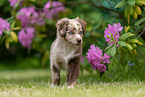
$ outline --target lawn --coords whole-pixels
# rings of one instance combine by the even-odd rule
[[[83,97],[145,97],[145,85],[144,80],[138,81],[140,80],[136,80],[125,78],[127,79],[121,80],[108,80],[107,77],[109,75],[105,74],[102,78],[100,78],[94,73],[95,74],[90,74],[86,72],[83,75],[81,74],[77,83],[77,84],[74,89],[68,89],[66,85],[64,84],[65,82],[65,72],[62,71],[61,80],[61,85],[58,87],[51,88],[51,75],[49,70],[15,70],[11,71],[0,71],[0,97],[9,97],[13,96],[16,97],[20,96],[25,97],[32,97],[30,96],[37,97]]]

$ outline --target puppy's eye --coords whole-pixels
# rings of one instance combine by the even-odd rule
[[[79,34],[82,34],[84,32],[80,31]]]
[[[72,35],[74,33],[72,32],[67,32]]]

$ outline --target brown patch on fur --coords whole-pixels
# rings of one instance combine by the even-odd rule
[[[53,66],[53,70],[54,72],[58,72],[58,68],[54,65]]]
[[[60,69],[58,68],[54,65],[53,65],[51,70],[52,72],[52,83],[56,85],[59,85],[60,83]]]
[[[87,26],[86,22],[78,17],[76,18],[78,22],[80,22],[83,28],[83,33],[85,36],[86,24]]]
[[[68,23],[68,18],[64,18],[64,19],[59,20],[56,25],[57,29],[57,32],[63,37],[65,37],[66,32]]]
[[[64,64],[65,60],[59,57],[56,58],[56,63],[60,65],[58,66],[64,69],[66,69],[65,65],[64,67],[65,62]]]

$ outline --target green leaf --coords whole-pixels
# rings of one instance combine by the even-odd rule
[[[130,43],[136,43],[140,45],[142,45],[144,44],[137,39],[131,39],[127,42]]]
[[[133,49],[132,53],[135,55],[137,55],[137,53],[136,49]]]
[[[126,34],[130,28],[130,26],[126,26],[128,27],[125,26],[125,32]]]
[[[110,36],[106,35],[107,38],[112,38]]]
[[[133,15],[133,6],[129,6],[128,11],[129,9],[130,15]]]
[[[127,33],[126,33],[122,35],[120,35],[122,36],[118,38],[122,40],[123,39],[128,35],[129,35],[130,32],[129,32]]]
[[[132,46],[128,43],[127,42],[126,47],[127,49],[131,51],[132,50],[133,50]]]
[[[109,43],[109,44],[115,41],[111,40]]]
[[[135,35],[136,34],[133,34],[129,32],[124,34],[118,39],[125,40],[127,38],[128,38]]]
[[[114,38],[117,34],[117,31],[114,36]]]
[[[106,52],[109,56],[111,52],[111,49],[114,47],[112,47]]]
[[[6,37],[6,35],[4,35],[1,39],[0,43],[1,45]]]
[[[8,50],[10,46],[10,43],[7,39],[5,42],[5,45]]]
[[[145,17],[143,18],[142,18],[139,20],[134,24],[135,26],[139,25],[143,22],[145,21]]]
[[[117,44],[119,44],[121,46],[126,46],[126,42],[122,41],[118,41]]]
[[[16,42],[18,42],[18,38],[16,33],[12,31],[11,30],[11,35],[12,39]]]
[[[135,48],[138,46],[135,44],[131,44],[132,47]]]
[[[136,34],[130,34],[123,39],[124,40],[135,35]]]
[[[107,46],[104,51],[105,51],[112,47],[114,44]]]
[[[125,7],[124,14],[125,17],[128,17],[129,13],[129,9],[128,11],[129,7],[127,7],[129,6]]]
[[[135,0],[128,0],[128,4],[130,5],[134,5],[135,4]]]
[[[6,40],[7,40],[11,43],[12,41],[13,43],[13,41],[12,37],[8,36],[7,35]]]
[[[111,50],[110,56],[112,56],[113,57],[116,53],[116,46],[115,44]]]
[[[19,6],[20,1],[18,1],[14,6],[15,8]]]
[[[137,41],[137,44],[142,45],[143,45],[143,43],[139,41]]]
[[[130,39],[130,40],[126,42],[130,43],[137,43],[139,41],[136,39]]]
[[[116,53],[116,45],[114,45],[114,46],[110,48],[107,52],[107,54],[113,57]]]
[[[12,28],[10,29],[14,28],[16,22],[14,21],[12,22],[10,27]]]
[[[12,34],[11,33],[10,31],[6,30],[3,32],[8,35]]]
[[[115,7],[115,8],[119,8],[127,4],[128,3],[124,0],[122,0],[122,1],[118,3]]]
[[[113,37],[113,34],[110,32],[111,37]]]
[[[20,30],[22,28],[20,27],[16,27],[14,28],[10,29],[12,30]]]

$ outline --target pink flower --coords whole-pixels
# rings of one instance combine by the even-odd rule
[[[10,6],[13,6],[14,8],[15,4],[20,0],[7,0],[10,2]]]
[[[90,51],[86,54],[88,55],[86,56],[90,64],[94,65],[98,63],[101,63],[102,50],[100,50],[97,46],[96,48],[94,44],[89,47],[92,48],[87,50]]]
[[[0,35],[2,35],[4,30],[8,30],[9,32],[10,28],[10,24],[5,20],[1,18],[0,19]]]
[[[65,7],[63,5],[61,2],[55,1],[52,2],[52,7],[56,7],[55,8],[49,9],[51,6],[51,1],[48,1],[45,5],[43,9],[44,11],[44,13],[47,19],[52,19],[54,15],[55,16],[56,16],[60,13],[59,12],[63,11]]]
[[[23,3],[24,0],[7,0],[10,2],[10,6],[12,6],[15,10],[16,5],[18,4],[18,6],[22,7]]]
[[[36,11],[35,7],[26,7],[24,8],[23,8],[18,11],[20,14],[17,15],[17,19],[21,20],[22,26],[25,27],[29,25],[37,24],[40,25],[44,25],[45,23],[45,22],[42,17],[43,15],[44,14],[40,11]]]
[[[106,63],[110,63],[109,58],[110,60],[110,57],[106,52],[102,58],[103,62]]]
[[[30,50],[31,48],[32,38],[33,40],[35,29],[31,27],[29,27],[24,29],[23,29],[19,32],[18,37],[19,40],[22,45],[23,46],[28,49]]]
[[[96,70],[97,69],[101,72],[105,72],[106,71],[106,67],[104,64],[100,64],[104,61],[104,63],[110,63],[109,60],[110,56],[105,53],[103,57],[101,56],[103,55],[102,50],[99,49],[101,48],[95,47],[94,43],[93,45],[90,46],[90,49],[88,49],[88,52],[86,57],[89,62],[92,66],[92,68]]]
[[[108,45],[114,44],[116,42],[119,41],[118,38],[119,40],[119,32],[121,32],[123,28],[120,23],[117,24],[115,23],[114,22],[112,27],[109,23],[108,28],[109,29],[105,28],[107,30],[104,31],[105,35],[104,36],[106,40],[106,42],[108,42]],[[111,37],[111,33],[112,34],[115,41],[115,42],[114,42],[110,43],[109,43],[111,40],[111,39],[107,37],[107,35]],[[115,36],[115,34],[116,34],[116,35]]]
[[[97,69],[101,72],[106,72],[106,66],[103,64],[97,64]]]

